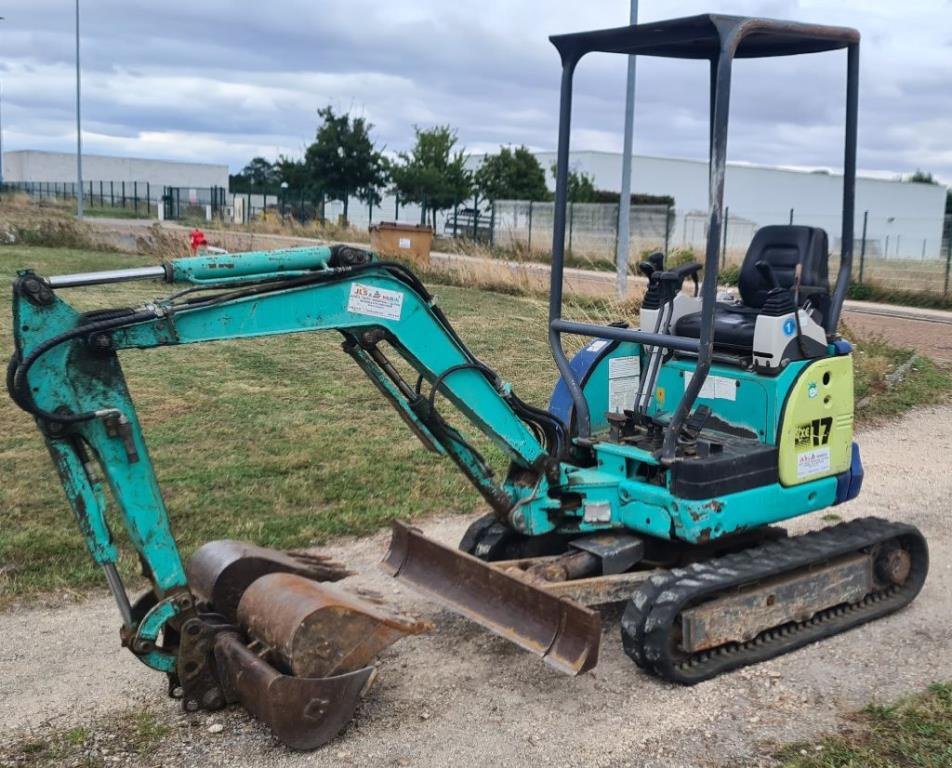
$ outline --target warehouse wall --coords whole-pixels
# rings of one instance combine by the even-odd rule
[[[842,201],[842,176],[769,167],[728,164],[725,183],[725,203],[730,209],[731,219],[747,219],[750,228],[777,223],[787,223],[792,209],[795,223],[822,227],[827,231],[832,249],[838,252]],[[938,259],[940,255],[946,190],[940,186],[863,177],[857,178],[855,238],[861,238],[864,212],[869,210],[867,238],[873,255],[909,259]],[[705,216],[691,216],[692,212],[706,212],[708,208],[708,168],[705,162],[689,160],[635,156],[632,175],[632,192],[673,195],[679,216],[675,236],[688,241],[697,240],[697,234],[686,230],[706,226]],[[597,188],[617,191],[620,187],[621,153],[581,151],[572,153],[570,166],[593,176]],[[536,155],[547,172],[555,161],[555,152],[541,152]],[[554,180],[549,173],[550,186],[554,189]]]
[[[199,187],[219,186],[227,189],[229,181],[227,165],[185,162],[138,158],[129,158],[83,154],[83,181],[146,182],[154,186]],[[7,182],[74,182],[76,178],[76,154],[26,150],[3,152],[3,179]]]

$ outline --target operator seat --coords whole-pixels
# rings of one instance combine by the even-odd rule
[[[740,271],[738,286],[741,304],[717,302],[715,310],[714,325],[714,350],[733,355],[748,356],[752,355],[757,316],[763,314],[783,314],[792,310],[792,298],[787,300],[786,308],[775,306],[775,300],[768,300],[772,286],[761,268],[757,267],[758,262],[767,262],[780,286],[791,298],[797,264],[801,266],[799,297],[801,307],[808,301],[818,314],[817,320],[821,325],[829,305],[828,262],[828,244],[826,232],[819,228],[796,225],[769,225],[758,230],[751,242]],[[701,313],[697,312],[680,317],[675,328],[675,335],[700,339]]]

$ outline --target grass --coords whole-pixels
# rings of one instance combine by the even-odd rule
[[[952,296],[937,292],[904,290],[890,287],[874,282],[867,281],[862,284],[855,283],[850,286],[848,297],[855,300],[875,302],[905,306],[910,306],[948,310],[952,310]]]
[[[787,745],[778,750],[775,756],[783,768],[948,768],[952,763],[952,684],[936,683],[923,692],[903,699],[890,706],[872,705],[850,718],[838,734],[828,736],[815,743],[798,743]]]
[[[919,356],[903,378],[896,385],[889,386],[888,374],[906,363],[913,354],[912,350],[891,345],[883,338],[862,339],[857,343],[854,355],[855,397],[858,404],[856,415],[859,420],[873,421],[899,415],[915,407],[935,402],[938,398],[952,390],[952,373],[948,368],[939,366],[929,359]]]
[[[450,463],[424,451],[397,415],[340,349],[337,334],[297,334],[271,338],[122,352],[121,361],[140,416],[179,545],[186,557],[205,540],[224,537],[242,538],[281,548],[319,544],[343,534],[364,535],[398,518],[413,519],[437,513],[472,513],[485,505]],[[102,585],[102,575],[87,555],[46,450],[31,418],[8,403],[0,409],[0,504],[6,524],[0,529],[0,603],[54,591],[83,590]],[[526,401],[545,405],[556,377],[545,334],[547,302],[537,295],[511,295],[446,284],[431,286],[455,327],[480,358],[493,365]],[[886,373],[908,357],[908,352],[875,342],[860,345],[857,355],[857,392],[870,395],[867,414],[878,417],[935,399],[952,386],[948,373],[923,360],[895,389],[887,392],[881,382]],[[17,268],[29,265],[46,274],[140,265],[156,258],[78,249],[7,246],[0,249],[0,274],[12,276]],[[129,283],[68,292],[67,299],[83,309],[126,306],[154,299],[164,288],[156,283]],[[611,302],[578,299],[566,314],[576,319],[603,322],[631,316],[632,305],[621,310]],[[10,295],[0,291],[0,350],[11,350]],[[127,548],[120,564],[125,578],[136,578],[137,560]],[[500,453],[478,446],[499,466]]]
[[[47,768],[66,765],[84,768],[100,768],[117,763],[138,763],[151,756],[155,748],[172,733],[172,727],[159,721],[153,713],[147,710],[131,710],[97,720],[91,724],[72,727],[64,730],[49,730],[15,739],[0,748],[0,765],[22,768]]]
[[[104,205],[102,206],[98,205],[88,206],[84,208],[84,215],[88,217],[95,217],[125,219],[132,219],[134,220],[155,218],[150,202],[140,200],[139,207],[137,211],[131,201],[127,207]]]
[[[398,518],[414,518],[444,512],[468,513],[483,507],[483,502],[449,462],[425,452],[397,415],[340,349],[337,334],[299,334],[263,339],[125,352],[120,356],[147,438],[178,542],[186,556],[205,540],[223,537],[247,538],[269,546],[290,547],[322,542],[343,534],[366,534]],[[6,521],[0,532],[0,601],[57,590],[81,590],[101,585],[101,573],[90,561],[62,493],[61,486],[32,419],[8,403],[0,408],[0,506]],[[511,296],[449,286],[433,288],[442,307],[479,357],[492,363],[527,401],[545,403],[555,380],[545,333],[546,303],[538,298]],[[42,275],[137,265],[149,260],[117,253],[12,246],[0,248],[0,273],[10,277],[18,266],[33,265]],[[84,309],[145,302],[164,289],[155,283],[131,283],[70,292],[68,299]],[[0,292],[0,349],[11,350],[9,292]],[[121,565],[125,577],[135,577],[137,560],[126,550]],[[582,315],[599,319],[589,305]]]

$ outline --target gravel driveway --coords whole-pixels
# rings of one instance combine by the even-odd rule
[[[621,651],[617,615],[606,619],[601,663],[594,671],[574,679],[552,672],[536,659],[471,624],[428,604],[384,576],[374,566],[386,549],[387,535],[341,542],[324,550],[361,571],[354,580],[437,622],[434,634],[403,640],[382,655],[378,681],[345,734],[322,750],[305,755],[286,751],[242,711],[184,716],[165,695],[163,678],[140,665],[119,646],[117,616],[108,598],[98,597],[59,609],[22,609],[0,614],[0,728],[5,739],[93,721],[98,717],[143,706],[174,727],[147,762],[154,765],[271,766],[586,766],[672,766],[755,765],[770,742],[812,737],[835,726],[839,715],[875,700],[888,700],[940,679],[952,680],[952,537],[948,511],[952,488],[952,405],[925,409],[860,435],[868,477],[861,499],[836,511],[845,517],[873,514],[917,523],[930,541],[933,568],[922,594],[911,607],[897,615],[758,666],[732,673],[689,689],[661,683],[638,672]],[[440,539],[455,544],[468,521],[450,517],[428,521],[420,527]],[[816,514],[790,526],[797,531],[824,524]]]

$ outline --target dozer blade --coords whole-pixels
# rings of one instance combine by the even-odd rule
[[[561,672],[576,675],[593,668],[597,663],[601,632],[600,617],[597,613],[568,599],[557,597],[525,580],[493,566],[471,555],[435,542],[404,523],[395,520],[389,551],[381,566],[393,576],[404,581],[449,608],[542,658],[548,665]]]
[[[421,633],[431,628],[429,624],[399,615],[374,602],[336,586],[317,582],[290,573],[273,573],[257,579],[242,596],[238,609],[238,621],[251,637],[269,649],[277,665],[287,668],[295,675],[309,677],[325,677],[355,670],[367,666],[381,651],[404,635]]]
[[[375,668],[368,667],[332,677],[322,678],[299,677],[282,674],[248,648],[234,631],[217,634],[213,652],[226,698],[230,701],[238,701],[253,715],[268,725],[275,737],[293,749],[304,750],[317,748],[334,738],[352,718],[362,692],[372,679]]]
[[[215,612],[235,622],[238,604],[243,594],[252,583],[262,576],[274,572],[291,573],[319,581],[336,581],[353,574],[346,567],[332,560],[318,556],[302,555],[292,556],[282,552],[235,540],[215,540],[205,544],[194,553],[187,564],[187,575],[192,593],[212,607]]]

